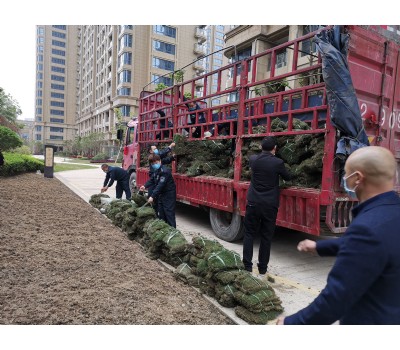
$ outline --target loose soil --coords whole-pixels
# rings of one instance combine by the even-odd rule
[[[108,219],[55,178],[44,178],[43,174],[26,174],[8,178],[0,178],[0,324],[29,324],[44,325],[63,324],[152,325],[181,324],[202,325],[225,325],[234,323],[205,299],[198,291],[175,279],[171,271],[157,261],[146,258],[143,248],[134,241],[130,241],[120,229],[112,225]]]

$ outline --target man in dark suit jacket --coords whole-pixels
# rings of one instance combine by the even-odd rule
[[[343,324],[385,324],[400,325],[400,237],[399,233],[400,221],[400,199],[397,193],[393,191],[397,166],[395,158],[389,150],[378,146],[369,146],[354,151],[347,160],[345,166],[344,188],[350,196],[356,195],[360,203],[352,212],[353,219],[342,238],[318,241],[304,240],[298,244],[298,251],[315,252],[322,256],[337,256],[336,261],[328,276],[327,284],[318,297],[308,306],[293,315],[279,318],[277,324],[331,324],[338,320]]]
[[[283,179],[290,180],[291,176],[286,169],[283,160],[275,157],[276,145],[276,141],[274,137],[265,137],[262,142],[262,153],[258,155],[254,155],[249,158],[251,173],[251,181],[247,196],[246,214],[244,220],[243,261],[246,270],[252,272],[253,242],[255,235],[259,232],[261,237],[258,260],[258,270],[260,275],[265,275],[267,271],[270,256],[271,242],[275,229],[277,213],[279,206],[279,178],[281,175]]]

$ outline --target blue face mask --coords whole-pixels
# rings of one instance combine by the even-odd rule
[[[348,188],[347,183],[347,179],[357,173],[355,172],[346,177],[343,177],[343,185],[346,192],[349,196],[350,198],[357,199],[357,196],[355,190],[356,189],[358,185],[357,185],[352,189]]]
[[[158,155],[159,154],[159,150],[158,149],[154,149],[153,153]]]
[[[151,165],[153,170],[158,170],[160,168],[161,164],[160,163],[156,163]]]

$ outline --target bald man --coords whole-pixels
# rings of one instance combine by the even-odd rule
[[[383,147],[369,146],[357,150],[350,155],[345,164],[344,186],[349,195],[358,197],[359,203],[352,211],[353,220],[343,236],[338,239],[323,240],[316,242],[309,240],[300,241],[297,250],[307,252],[316,252],[321,256],[337,256],[336,261],[328,276],[327,284],[318,297],[307,307],[290,316],[278,318],[277,324],[309,324],[331,324],[339,320],[339,324],[400,324],[400,198],[393,190],[396,178],[396,162],[391,152]]]

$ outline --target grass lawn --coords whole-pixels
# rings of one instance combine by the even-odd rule
[[[71,170],[86,169],[96,169],[96,167],[91,166],[83,164],[77,164],[59,163],[55,163],[54,170],[54,172],[58,172]]]
[[[65,162],[68,163],[68,162],[71,163],[88,164],[96,164],[100,166],[102,164],[100,163],[90,163],[90,160],[83,160],[79,158],[66,158]],[[106,163],[111,166],[116,166],[121,167],[122,163],[116,163],[112,162],[114,163]]]

